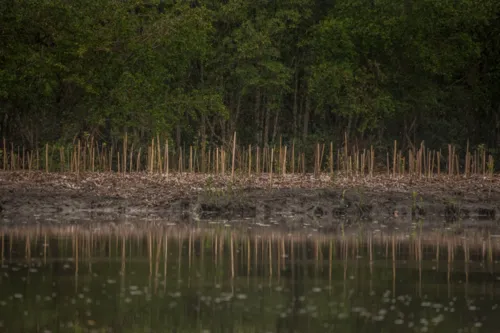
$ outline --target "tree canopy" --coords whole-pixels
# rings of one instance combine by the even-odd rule
[[[422,139],[437,147],[449,142],[483,144],[494,148],[500,140],[500,2],[493,0],[339,0],[335,1],[311,0],[226,0],[222,1],[144,0],[4,0],[0,4],[0,135],[28,147],[36,147],[48,142],[69,142],[85,132],[105,141],[117,140],[126,132],[139,144],[160,133],[171,138],[177,143],[202,144],[228,142],[236,130],[242,143],[267,145],[281,137],[286,141],[341,140],[345,133],[356,140],[383,146],[397,138],[407,147]]]

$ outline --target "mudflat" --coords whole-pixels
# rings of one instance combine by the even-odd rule
[[[154,218],[179,221],[248,220],[260,222],[271,221],[275,224],[301,222],[327,225],[343,220],[381,220],[402,223],[422,219],[438,221],[445,223],[465,219],[472,223],[496,223],[500,218],[500,177],[496,175],[483,177],[447,177],[419,178],[404,176],[395,178],[385,175],[377,175],[373,177],[349,177],[338,175],[332,178],[326,174],[316,178],[311,175],[274,175],[271,180],[268,174],[250,177],[238,175],[232,182],[229,176],[184,173],[168,175],[140,173],[130,174],[100,173],[75,174],[71,173],[15,172],[0,172],[0,221],[7,223],[35,223],[46,220],[116,219],[125,217]]]

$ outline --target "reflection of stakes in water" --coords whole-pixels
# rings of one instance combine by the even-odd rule
[[[182,237],[180,231],[178,234],[178,260],[177,264],[178,276],[177,281],[178,279],[178,284],[180,284],[181,278],[182,256],[183,240],[184,238]]]
[[[163,237],[159,236],[160,237],[156,237],[157,241],[156,255],[155,262],[155,283],[154,288],[155,288],[154,292],[156,293],[157,292],[158,280],[159,270],[160,260],[160,256],[162,247],[162,243]]]
[[[231,266],[231,277],[233,278],[235,277],[234,262],[234,243],[233,234],[231,231],[230,240],[230,248]]]
[[[12,232],[13,231],[10,231],[9,236],[9,262],[12,262],[12,248],[14,241],[14,236]]]
[[[121,259],[120,282],[120,289],[123,294],[125,290],[125,285],[126,265],[126,244],[127,236],[123,233],[121,239],[122,244]],[[108,245],[108,246],[111,252],[111,244]],[[111,241],[111,238],[107,239]],[[118,243],[118,238],[116,240]],[[129,245],[131,241],[130,240]]]
[[[315,277],[316,277],[318,272],[319,258],[319,245],[318,240],[317,238],[314,242],[314,256],[315,262],[314,260],[315,265],[314,268]]]
[[[393,295],[396,295],[396,250],[395,241],[395,237],[393,234],[392,239],[392,289]]]
[[[439,271],[440,255],[440,243],[441,237],[439,237],[436,246],[436,271]]]
[[[331,286],[332,277],[332,273],[333,255],[333,240],[331,239],[329,243],[329,285]]]
[[[258,274],[258,253],[259,237],[255,237],[254,242],[254,275],[257,276]]]
[[[268,237],[268,253],[269,271],[269,277],[271,278],[273,274],[272,261],[272,245],[271,238]]]
[[[482,260],[483,270],[486,266],[486,240],[483,239],[482,244]]]
[[[191,269],[192,257],[192,231],[189,232],[188,241],[188,271],[189,273]]]
[[[163,275],[164,273],[164,279],[163,283],[164,287],[164,292],[166,292],[167,282],[167,273],[168,255],[168,234],[169,233],[165,232],[164,239],[164,270]]]
[[[27,261],[29,266],[29,264],[31,256],[31,248],[30,233],[28,232],[25,239],[25,258]]]
[[[122,276],[125,276],[126,262],[126,238],[124,234],[122,237],[122,242],[121,261],[121,272]]]
[[[93,240],[93,235],[91,234],[89,234],[87,238],[87,253],[88,263],[89,273],[92,273],[92,258]]]
[[[347,298],[347,268],[348,256],[349,244],[349,240],[350,239],[346,238],[343,240],[344,244],[344,266],[343,285],[343,290],[344,298]]]
[[[490,268],[490,272],[493,272],[493,252],[491,240],[491,235],[488,234],[488,255]]]
[[[418,239],[418,261],[419,273],[418,290],[418,294],[420,298],[422,295],[422,262],[423,258],[422,247],[422,236],[419,232]]]
[[[213,248],[214,254],[214,261],[216,268],[218,264],[218,236],[219,235],[215,234],[215,240]]]
[[[149,276],[151,279],[153,270],[152,263],[152,234],[150,231],[148,234],[147,240],[148,250],[148,254],[149,272]]]
[[[251,249],[250,238],[251,237],[247,236],[247,271],[247,279],[249,283],[250,272],[251,260]]]
[[[205,253],[205,245],[206,237],[208,237],[204,234],[200,234],[200,258],[201,272],[205,272],[205,265],[204,261]]]
[[[292,281],[296,280],[295,279],[295,260],[294,245],[294,241],[293,236],[290,240],[290,253],[291,259],[292,277]]]
[[[75,263],[75,275],[77,275],[79,270],[79,245],[78,247],[79,241],[79,237],[77,233],[74,233],[73,236],[73,244]]]
[[[224,249],[225,235],[221,235],[221,237],[219,239],[219,252],[220,264],[223,265],[224,265]]]
[[[44,236],[43,253],[44,266],[45,264],[46,266],[47,252],[47,247],[49,246],[47,242],[47,234],[45,231]],[[3,232],[2,234],[2,264],[3,262]]]
[[[448,240],[447,243],[448,260],[447,261],[448,265],[447,266],[447,276],[448,294],[448,298],[451,298],[451,273],[452,253],[452,247],[451,240]]]
[[[469,253],[467,243],[467,238],[466,236],[463,240],[463,246],[462,244],[464,255],[465,283],[464,287],[465,289],[465,294],[466,298],[468,295],[468,291],[469,271]]]
[[[281,247],[279,245],[279,237],[278,240],[274,243],[276,243],[277,251],[277,266],[278,282],[280,281],[281,269]]]
[[[287,257],[285,245],[285,236],[283,235],[281,236],[281,240],[282,258],[283,256],[282,265],[282,269],[285,270],[286,266],[286,259]]]
[[[369,254],[369,268],[370,274],[369,285],[370,293],[374,292],[373,291],[373,235],[371,232],[368,237],[368,244],[369,250],[368,248]]]

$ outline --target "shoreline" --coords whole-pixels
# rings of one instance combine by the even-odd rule
[[[356,178],[337,176],[332,180],[326,173],[316,180],[312,175],[275,175],[271,182],[267,174],[256,176],[237,176],[232,183],[230,176],[217,176],[205,174],[171,174],[167,176],[159,174],[137,173],[126,174],[108,173],[87,173],[78,175],[74,173],[12,172],[0,172],[0,222],[37,223],[53,220],[69,221],[102,219],[107,220],[126,218],[154,218],[174,221],[193,222],[216,220],[247,220],[295,226],[306,224],[330,226],[340,221],[383,220],[387,222],[410,223],[416,220],[427,220],[439,223],[466,220],[480,224],[495,222],[500,218],[500,176],[486,177],[450,177],[432,178],[402,177],[392,178],[386,175]]]

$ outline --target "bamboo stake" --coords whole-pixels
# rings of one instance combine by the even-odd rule
[[[165,148],[165,169],[167,177],[168,177],[169,173],[169,143],[168,139],[166,139]]]
[[[236,131],[234,132],[233,143],[232,161],[231,179],[234,183],[234,179],[235,161],[236,143]]]
[[[440,177],[441,167],[441,161],[440,163],[441,155],[441,150],[437,152],[437,167],[438,177]]]
[[[126,131],[125,134],[123,142],[123,158],[122,167],[123,173],[124,175],[127,171],[127,148],[128,134]]]
[[[161,147],[160,136],[158,132],[157,134],[157,148],[158,170],[158,171],[161,175],[163,172],[161,149]]]
[[[251,151],[252,153],[251,145],[249,145],[248,148],[248,174],[249,178],[251,176],[252,164],[252,155]]]
[[[49,154],[48,153],[49,147],[48,143],[46,143],[45,148],[45,165],[46,173],[50,172],[49,171],[49,163],[48,158]]]

